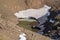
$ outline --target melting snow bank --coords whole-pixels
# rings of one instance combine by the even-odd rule
[[[49,9],[50,9],[52,8],[46,5],[45,4],[42,8],[36,9],[29,9],[20,11],[14,14],[17,18],[24,18],[33,17],[37,19],[47,14],[48,13],[49,13]],[[49,15],[50,14],[48,14],[48,15]]]
[[[47,19],[47,17],[45,17],[50,15],[49,9],[50,9],[52,8],[46,5],[45,4],[42,8],[36,9],[29,9],[20,11],[15,13],[14,15],[18,18],[23,19],[28,18],[28,19],[32,17],[38,19],[39,17],[39,21],[40,23],[42,19],[42,23],[46,21]],[[40,20],[40,18],[41,18],[41,19]]]
[[[26,35],[27,34],[23,33],[19,35],[19,40],[26,40]]]

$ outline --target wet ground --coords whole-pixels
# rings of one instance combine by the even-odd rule
[[[46,21],[42,22],[44,20],[40,20],[39,19],[40,23],[34,22],[25,22],[27,21],[23,22],[21,22],[17,25],[24,26],[23,27],[32,31],[37,32],[42,35],[50,37],[52,40],[59,40],[60,38],[60,18],[59,20],[60,16],[59,18],[60,14],[60,11],[50,11],[50,16],[47,16],[47,18],[45,16],[44,19],[47,19]],[[23,25],[21,25],[21,24],[22,24]]]

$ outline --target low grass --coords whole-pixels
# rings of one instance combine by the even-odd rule
[[[30,24],[33,22],[25,21],[19,21],[19,23],[17,25],[24,28],[32,31],[37,32],[37,30],[36,29],[32,29]]]
[[[27,29],[32,30],[31,27],[31,25],[28,25],[32,22],[24,21],[19,21],[18,25],[21,27],[23,27]]]

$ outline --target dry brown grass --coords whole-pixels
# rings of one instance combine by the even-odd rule
[[[9,40],[9,39],[6,35],[0,34],[0,40]]]

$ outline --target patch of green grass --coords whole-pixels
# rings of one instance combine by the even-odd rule
[[[17,25],[21,27],[25,28],[32,31],[37,32],[37,30],[36,29],[32,29],[30,24],[33,22],[25,21],[19,21],[19,23]]]
[[[32,30],[31,27],[31,25],[28,25],[32,22],[24,21],[19,21],[18,25],[21,27],[31,30]]]

